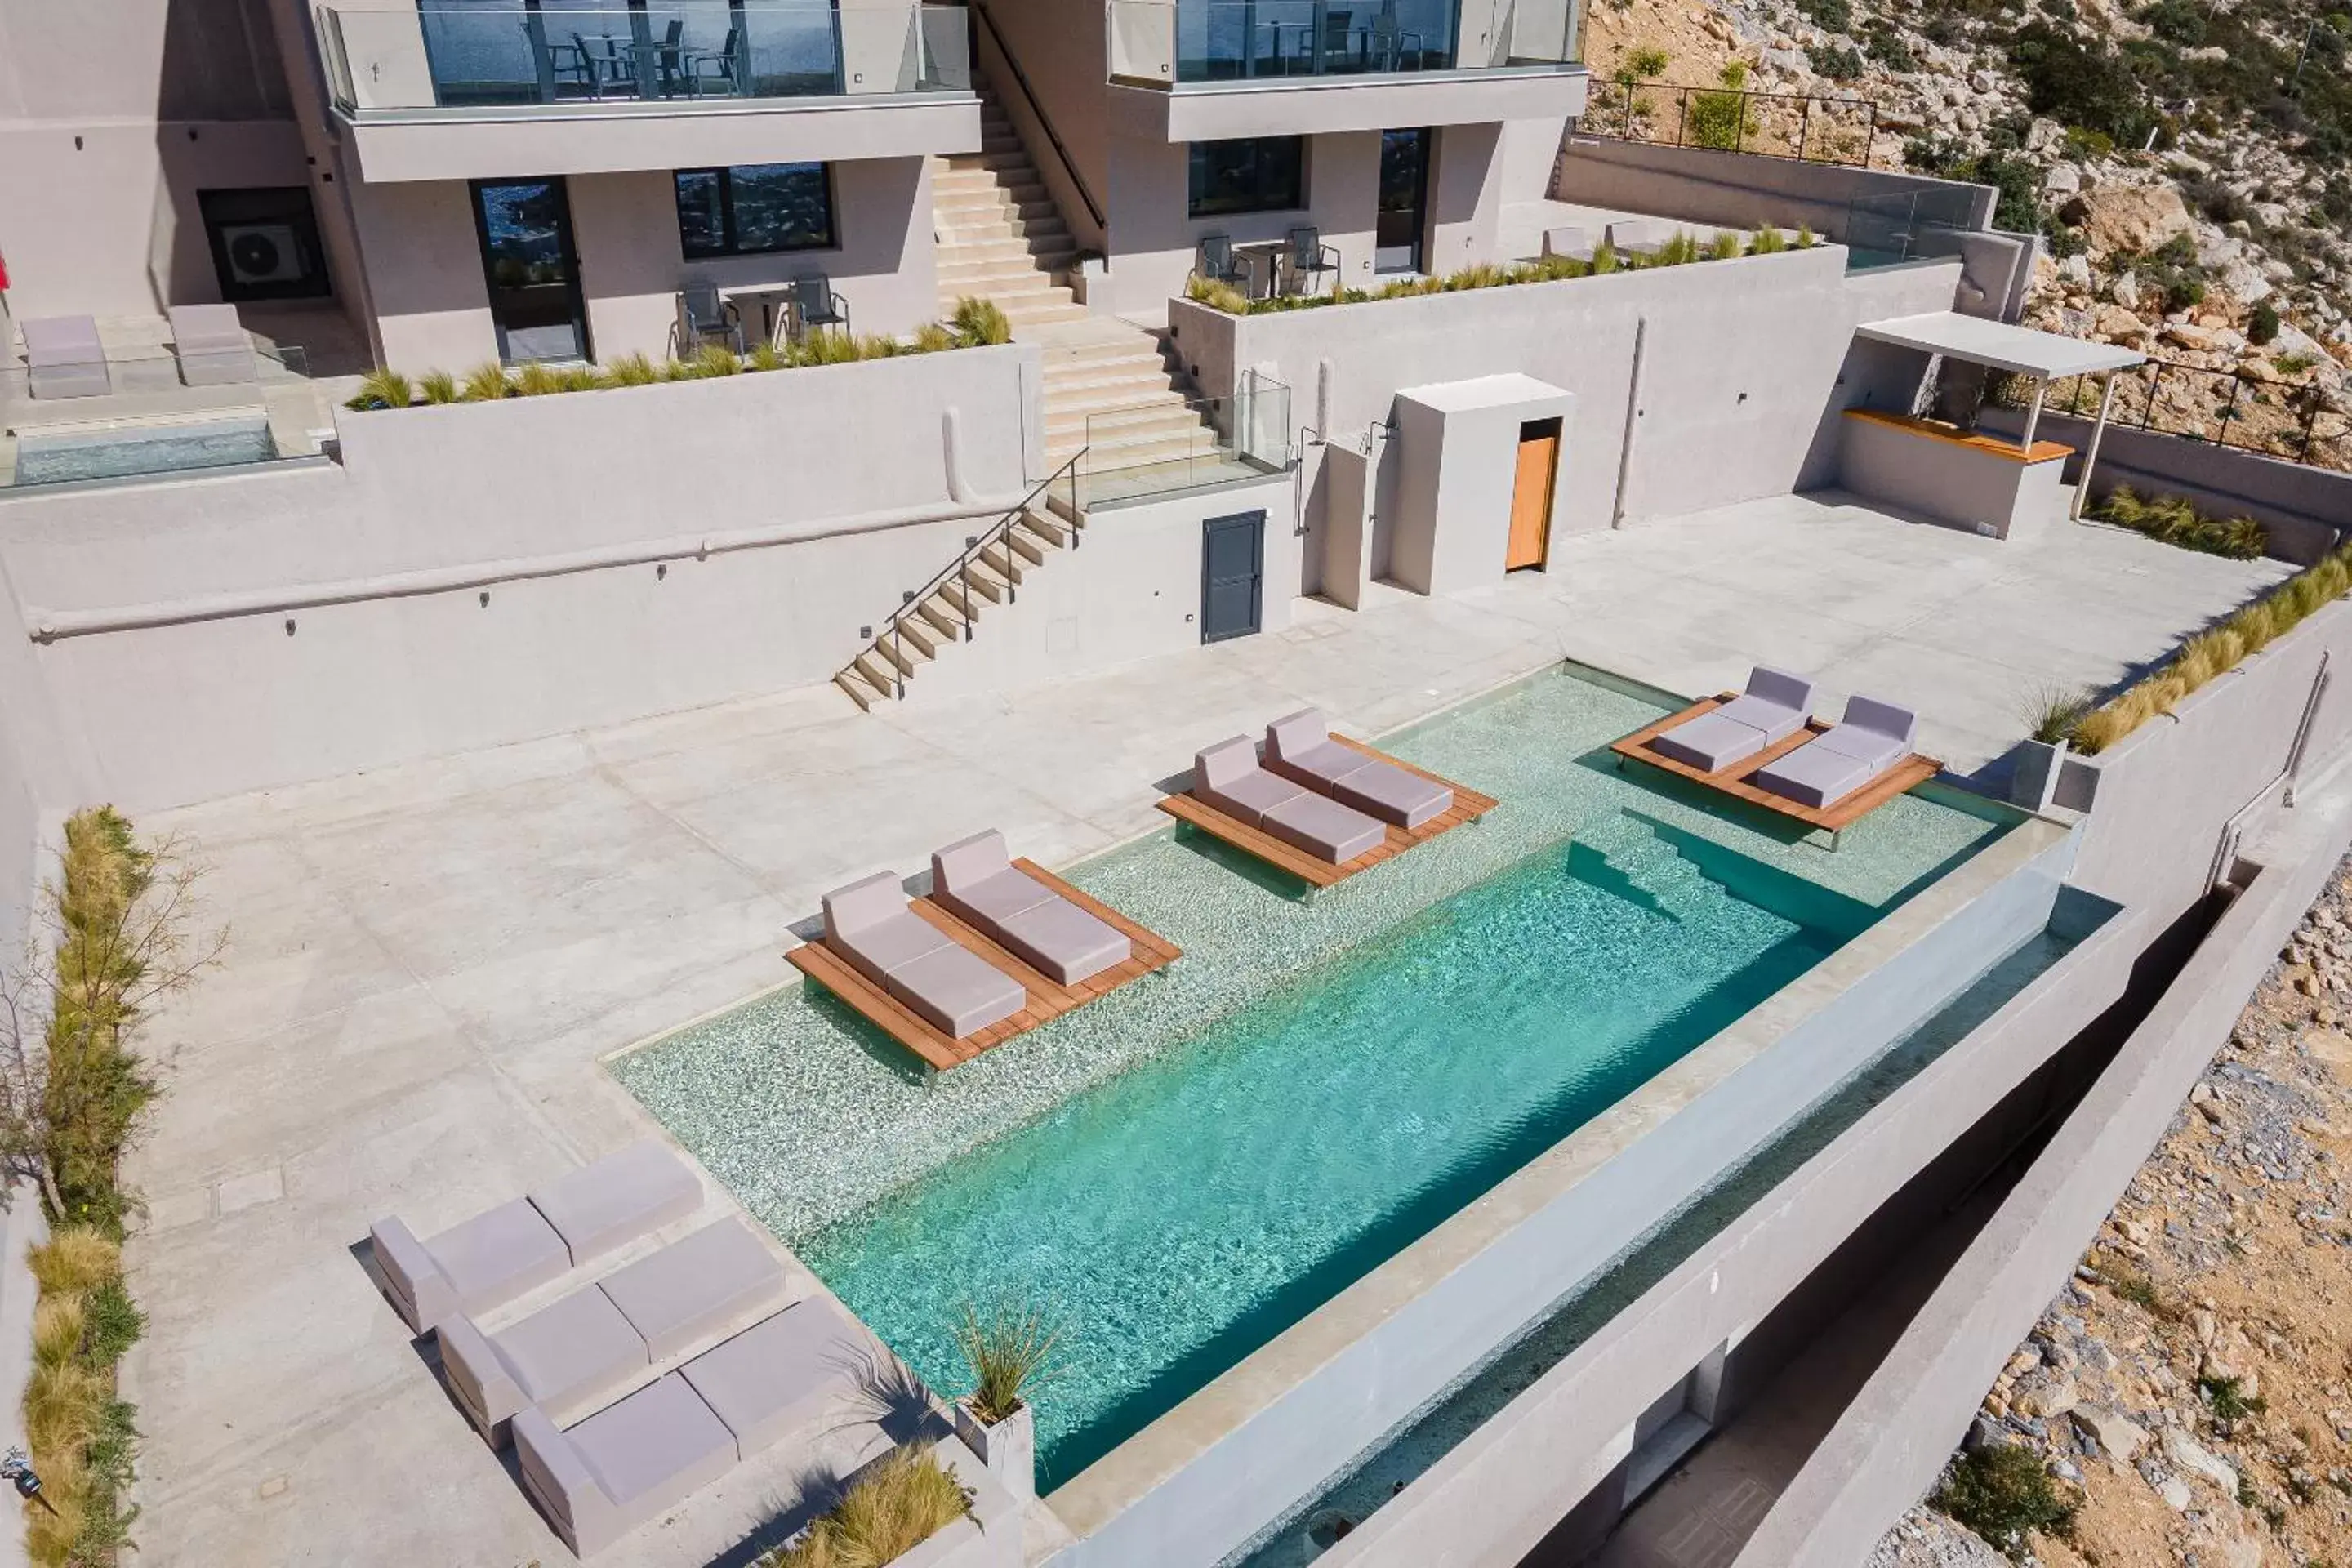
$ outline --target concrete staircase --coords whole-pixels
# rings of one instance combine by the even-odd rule
[[[1085,468],[1091,472],[1205,452],[1215,446],[1214,430],[1191,407],[1160,332],[1111,316],[1089,314],[1066,281],[1077,258],[1075,241],[990,83],[976,84],[982,104],[982,150],[938,159],[933,175],[940,310],[944,319],[965,295],[989,299],[1003,310],[1017,341],[1037,342],[1043,353],[1046,472],[1056,470],[1093,437]]]

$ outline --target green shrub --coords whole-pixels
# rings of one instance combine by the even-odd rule
[[[2266,1402],[2259,1396],[2249,1396],[2243,1393],[2242,1379],[2234,1376],[2200,1376],[2198,1388],[2216,1421],[2232,1423],[2266,1410]]]
[[[511,384],[511,395],[520,397],[551,395],[570,390],[562,373],[548,364],[533,362],[522,366],[513,378]]]
[[[485,362],[467,374],[462,384],[461,398],[468,402],[499,400],[513,395],[513,387],[504,366],[495,362]]]
[[[131,1298],[120,1277],[104,1281],[84,1298],[84,1331],[87,1355],[94,1362],[108,1365],[119,1361],[144,1333],[145,1317]]]
[[[608,384],[614,386],[635,386],[650,384],[658,380],[658,370],[644,353],[632,353],[612,361],[606,367]]]
[[[2117,487],[2090,510],[2096,520],[2144,533],[2161,542],[2197,552],[2243,561],[2261,557],[2268,539],[2260,523],[2244,516],[2218,521],[2202,517],[2186,499],[2175,496],[2144,499],[2126,485]]]
[[[1027,1395],[1051,1375],[1060,1332],[1037,1310],[1002,1301],[985,1316],[967,1303],[954,1329],[954,1340],[974,1378],[969,1403],[982,1424],[992,1425],[1021,1410]]]
[[[1914,72],[1919,68],[1918,62],[1900,33],[1883,24],[1876,24],[1870,31],[1866,47],[1869,58],[1891,71],[1900,73]]]
[[[1831,80],[1844,81],[1858,79],[1865,74],[1866,68],[1861,54],[1849,45],[1812,46],[1807,49],[1807,56],[1816,73]]]
[[[2258,345],[2266,344],[2274,341],[2279,333],[2282,322],[2278,310],[2269,300],[2263,300],[2256,303],[2252,310],[2247,333],[2249,342]]]
[[[1850,0],[1797,0],[1798,9],[1822,28],[1831,33],[1843,33],[1850,30],[1853,20]]]
[[[1790,245],[1787,237],[1776,227],[1767,227],[1757,232],[1748,244],[1748,254],[1754,256],[1775,254],[1787,250]]]
[[[1001,308],[992,300],[969,296],[959,299],[949,322],[964,346],[988,346],[1003,344],[1012,342],[1012,329]]]
[[[424,402],[429,405],[446,405],[459,401],[460,390],[456,379],[447,372],[435,370],[419,378],[417,387]]]
[[[1660,79],[1670,67],[1672,57],[1666,50],[1654,47],[1644,47],[1629,50],[1621,62],[1621,73],[1630,72],[1630,77],[1620,75],[1630,85],[1636,80],[1654,80]]]
[[[1688,133],[1696,145],[1715,150],[1738,151],[1761,129],[1749,110],[1745,86],[1748,67],[1737,60],[1727,63],[1719,73],[1722,90],[1695,93],[1689,100]]]
[[[346,400],[345,406],[354,412],[409,406],[415,399],[414,388],[406,376],[380,364],[363,376],[353,395]]]
[[[2026,1447],[2003,1445],[1970,1450],[1957,1460],[1929,1500],[1930,1504],[2015,1561],[2025,1561],[2032,1531],[2063,1538],[2071,1534],[2077,1505],[2060,1497],[2039,1455]]]

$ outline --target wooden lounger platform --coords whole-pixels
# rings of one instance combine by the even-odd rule
[[[1837,833],[1891,799],[1941,772],[1939,761],[1914,752],[1852,795],[1825,808],[1811,807],[1746,782],[1751,774],[1832,728],[1813,719],[1797,732],[1713,773],[1656,752],[1648,742],[1668,730],[1735,700],[1738,693],[1726,692],[1660,720],[1612,743],[1612,750],[1622,758],[1631,758],[1819,829]]]
[[[1133,950],[1130,959],[1075,985],[1064,986],[1032,967],[927,897],[910,901],[913,911],[971,952],[1016,979],[1027,992],[1027,1005],[1008,1018],[960,1039],[945,1034],[817,941],[788,950],[787,960],[938,1071],[952,1068],[1174,961],[1181,952],[1175,945],[1056,877],[1029,858],[1013,859],[1013,866],[1129,938]]]
[[[1333,733],[1330,741],[1453,789],[1454,804],[1446,812],[1413,830],[1388,824],[1384,843],[1352,859],[1337,865],[1240,820],[1187,793],[1164,796],[1157,803],[1161,810],[1318,888],[1328,887],[1383,862],[1452,828],[1482,817],[1498,805],[1495,799],[1355,741]]]

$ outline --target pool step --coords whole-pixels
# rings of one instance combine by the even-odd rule
[[[1723,884],[1709,877],[1662,836],[1637,821],[1621,815],[1578,837],[1570,850],[1570,866],[1575,875],[1631,903],[1678,923],[1698,915],[1726,896]]]

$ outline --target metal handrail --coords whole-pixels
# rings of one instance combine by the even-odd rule
[[[905,698],[906,674],[903,647],[903,627],[921,604],[968,570],[991,547],[1004,543],[1029,507],[1066,476],[1071,476],[1087,449],[1082,446],[1062,467],[1033,487],[1022,500],[980,533],[967,537],[964,552],[918,590],[902,594],[902,604],[887,617],[881,631],[868,647],[878,647],[887,639],[891,651],[893,697],[899,700]],[[962,628],[961,641],[971,641],[973,617],[967,602],[957,605]],[[1007,574],[1006,602],[1017,602],[1017,584]],[[1076,549],[1080,536],[1075,527],[1070,530],[1070,547]]]
[[[2352,422],[2343,431],[2327,435],[2317,428],[2322,415],[2331,413],[2311,381],[2269,381],[2248,374],[2242,368],[2214,369],[2150,355],[2145,361],[2146,377],[2126,372],[2145,388],[2140,407],[2110,414],[2110,427],[2139,430],[2251,452],[2315,468],[2334,470],[2352,469]],[[2197,429],[2180,428],[2181,421],[2160,412],[2159,394],[2168,373],[2176,380],[2197,377],[2231,382],[2228,402],[2220,411],[2218,426],[2209,435],[2203,427],[2211,414],[2200,418]],[[2232,423],[2246,424],[2240,404],[2250,387],[2283,395],[2300,416],[2295,425],[2254,440],[2230,438]],[[2088,375],[2076,375],[2063,396],[2053,394],[2044,405],[2052,411],[2081,416],[2086,406],[2098,404]]]
[[[1107,229],[1107,218],[1078,172],[1074,162],[1018,62],[981,0],[970,0],[970,8],[986,28],[1060,163],[1072,185],[1086,206],[1098,230]]]
[[[1612,80],[1595,84],[1592,90],[1596,107],[1617,107],[1621,115],[1618,131],[1597,129],[1591,122],[1591,109],[1575,123],[1575,134],[1644,144],[1691,147],[1866,168],[1879,136],[1879,107],[1871,100],[1813,94],[1767,93],[1743,88],[1688,86],[1657,81],[1627,82]],[[1868,110],[1869,121],[1860,159],[1806,153],[1814,104],[1828,110]],[[1748,146],[1748,109],[1752,104],[1798,103],[1802,106],[1794,153]],[[1693,93],[1713,100],[1738,99],[1730,146],[1689,137],[1689,110]],[[1646,91],[1679,94],[1677,119],[1673,137],[1637,135],[1633,129],[1637,94]],[[1610,104],[1611,89],[1622,90],[1622,104]]]

